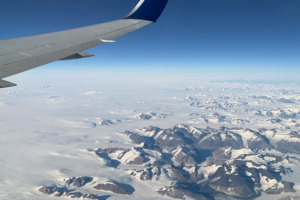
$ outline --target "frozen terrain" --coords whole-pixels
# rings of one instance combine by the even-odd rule
[[[236,198],[249,199],[295,199],[300,196],[300,84],[293,82],[280,83],[265,81],[232,81],[200,78],[196,76],[161,75],[132,73],[115,74],[103,71],[98,71],[92,74],[77,71],[58,74],[51,70],[41,74],[39,70],[15,77],[14,81],[19,83],[18,87],[0,90],[0,123],[1,129],[0,152],[0,199],[6,200],[13,199],[25,200],[34,199],[122,199],[232,199]]]

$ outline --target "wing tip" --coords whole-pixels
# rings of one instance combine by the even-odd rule
[[[16,86],[17,84],[10,82],[0,79],[0,88],[4,88]]]
[[[149,21],[156,22],[164,10],[168,2],[168,0],[140,0],[138,4],[136,6],[124,19],[138,19],[145,20]]]

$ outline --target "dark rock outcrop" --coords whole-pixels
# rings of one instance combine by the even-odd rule
[[[159,194],[168,196],[172,198],[179,199],[186,199],[185,196],[188,196],[194,198],[198,200],[210,200],[214,198],[209,195],[204,193],[202,193],[200,192],[199,185],[195,184],[185,183],[173,183],[171,186],[165,187],[157,191]]]
[[[70,185],[71,186],[77,187],[81,187],[92,181],[93,179],[94,178],[90,177],[84,176],[86,177],[74,177],[65,179],[66,184]]]
[[[94,188],[98,190],[107,191],[117,194],[130,195],[136,190],[130,185],[126,184],[124,184],[115,182],[113,183],[107,183],[97,184]]]
[[[300,151],[300,142],[297,142],[285,140],[281,140],[276,143],[277,149],[283,152],[290,153],[298,153],[299,155]]]
[[[109,198],[111,196],[107,195],[103,196],[99,196],[94,194],[84,194],[80,192],[74,192],[74,190],[69,190],[65,187],[56,187],[58,186],[51,187],[47,187],[43,186],[39,188],[39,192],[40,192],[46,195],[53,195],[56,197],[60,197],[77,198],[83,198],[101,200],[105,200]]]

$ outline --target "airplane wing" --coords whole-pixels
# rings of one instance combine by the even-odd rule
[[[101,44],[108,42],[114,42],[114,39],[134,31],[152,23],[157,21],[157,20],[163,11],[168,1],[169,0],[140,0],[134,9],[125,18],[110,22],[63,31],[14,39],[0,40],[0,88],[15,86],[17,85],[1,79],[50,63],[59,60],[66,60],[83,58],[92,56],[94,55],[84,52],[86,50]]]

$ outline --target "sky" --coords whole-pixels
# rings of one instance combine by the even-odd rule
[[[175,71],[197,71],[201,72],[208,71],[218,73],[227,72],[232,73],[237,72],[242,73],[250,71],[262,75],[276,72],[280,74],[290,72],[284,76],[296,76],[300,67],[300,0],[169,0],[167,7],[158,22],[118,39],[116,44],[105,44],[86,51],[97,55],[94,57],[75,61],[57,62],[50,64],[50,68],[83,67],[93,67],[105,69],[130,70],[164,70],[168,72]],[[0,39],[4,39],[51,32],[100,23],[118,19],[127,15],[139,0],[16,0],[15,0],[1,0],[0,15]]]

